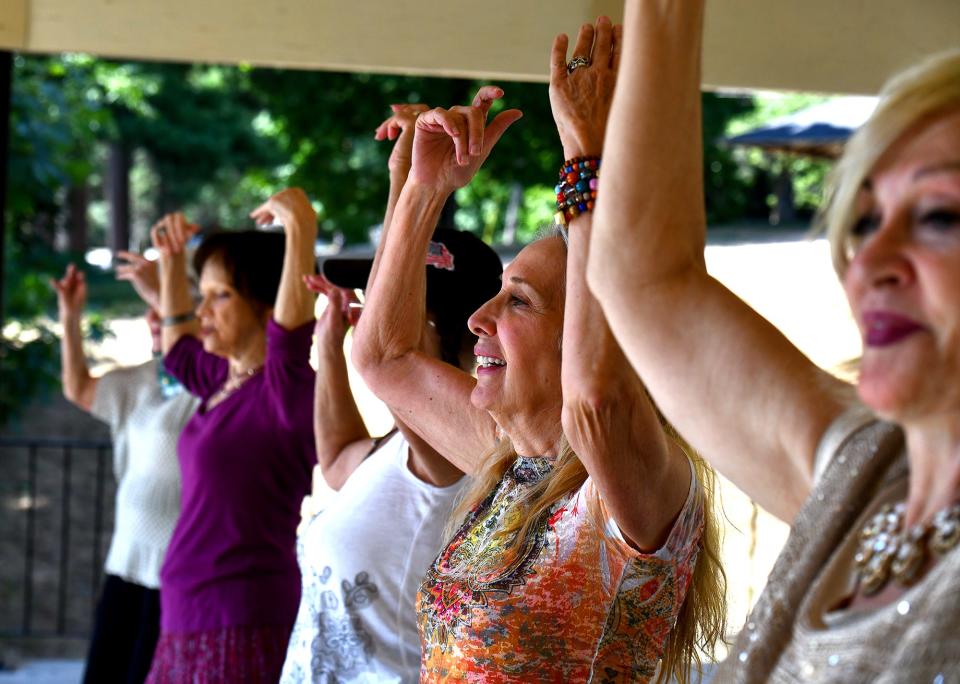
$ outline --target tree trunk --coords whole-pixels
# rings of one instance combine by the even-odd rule
[[[5,295],[3,287],[5,280],[5,246],[7,229],[6,212],[7,176],[8,156],[11,122],[11,90],[13,74],[13,56],[11,51],[0,51],[0,330],[4,324],[4,305]]]
[[[88,224],[87,215],[89,199],[88,187],[85,182],[78,185],[71,185],[68,190],[67,201],[67,208],[68,212],[67,221],[68,250],[72,253],[81,253],[86,250],[88,239]]]
[[[130,205],[129,178],[131,163],[131,156],[129,151],[121,141],[115,141],[110,144],[108,156],[107,183],[106,191],[109,208],[110,247],[113,251],[130,249]]]
[[[781,169],[775,181],[776,205],[771,217],[771,224],[776,225],[790,224],[796,221],[796,213],[794,202],[793,182],[788,160],[784,159],[781,163]]]
[[[519,183],[513,183],[511,186],[510,194],[504,218],[504,227],[502,237],[502,244],[507,245],[513,245],[516,238],[516,230],[523,198],[523,186]]]

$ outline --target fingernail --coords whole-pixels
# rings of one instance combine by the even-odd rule
[[[481,150],[481,149],[480,145],[475,143],[475,144],[471,145],[470,150],[471,155],[476,155],[480,154]]]

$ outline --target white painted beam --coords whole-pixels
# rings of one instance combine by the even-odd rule
[[[495,80],[546,80],[549,44],[557,32],[575,32],[580,23],[603,13],[619,18],[623,4],[616,0],[486,0],[482,3],[430,0],[146,0],[3,0],[0,9],[0,47],[35,52],[79,51],[117,58],[254,64],[311,69],[474,77]],[[709,0],[705,43],[704,82],[711,87],[873,93],[889,74],[927,54],[950,47],[960,47],[960,0]]]

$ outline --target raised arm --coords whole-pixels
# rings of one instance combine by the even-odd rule
[[[425,262],[428,244],[442,208],[449,195],[471,179],[506,128],[521,116],[517,110],[504,111],[486,126],[486,115],[492,101],[503,94],[498,88],[483,87],[471,107],[437,108],[421,114],[416,123],[411,171],[399,197],[389,229],[383,240],[375,279],[367,291],[365,307],[353,339],[353,361],[370,388],[390,407],[394,414],[461,470],[468,473],[475,471],[477,461],[495,440],[495,425],[487,413],[472,407],[469,397],[475,383],[473,376],[420,351],[425,319]]]
[[[190,291],[186,254],[186,242],[199,231],[199,227],[187,221],[182,213],[177,212],[165,216],[151,228],[151,236],[154,247],[159,251],[160,279],[160,311],[162,328],[161,341],[162,351],[165,356],[183,335],[197,335],[200,327],[195,315],[195,307]]]
[[[71,263],[67,268],[63,278],[49,281],[57,295],[59,320],[64,330],[60,339],[62,392],[66,399],[88,413],[92,409],[98,379],[91,376],[84,356],[81,320],[87,292],[85,276]]]
[[[356,299],[350,290],[335,287],[320,274],[305,276],[305,282],[312,292],[326,296],[327,304],[316,325],[318,364],[315,388],[314,415],[314,429],[319,466],[329,487],[338,490],[368,454],[373,443],[351,392],[343,348],[347,328],[356,322],[355,310],[349,307]],[[388,163],[390,188],[381,237],[367,286],[373,282],[385,238],[388,232],[395,206],[410,169],[413,131],[418,113],[427,110],[426,105],[392,105],[393,114],[376,129],[375,139],[395,141]]]
[[[318,319],[315,330],[318,362],[315,385],[314,414],[314,430],[318,463],[328,485],[335,490],[339,489],[368,453],[372,442],[351,391],[343,348],[346,331],[351,322],[349,304],[353,294],[348,290],[335,287],[321,275],[305,276],[306,285],[315,293],[323,294],[327,300],[326,308]]]
[[[139,296],[147,306],[157,312],[161,310],[159,264],[155,261],[148,260],[139,253],[120,250],[115,255],[124,261],[116,266],[116,279],[129,282]]]
[[[592,478],[607,509],[627,539],[641,550],[654,550],[663,545],[676,516],[684,504],[690,483],[690,468],[681,450],[667,438],[641,384],[611,333],[599,305],[588,290],[585,278],[592,219],[589,211],[569,219],[562,366],[563,409],[562,420],[565,435]],[[563,34],[555,40],[551,62],[550,98],[566,159],[599,157],[616,75],[622,31],[603,16],[594,26],[582,26],[572,55],[591,57],[591,64],[568,73],[566,67],[567,38]]]
[[[285,233],[285,251],[280,283],[273,313],[274,321],[286,330],[293,330],[312,320],[314,316],[315,297],[311,291],[303,286],[303,276],[315,274],[314,247],[317,235],[317,217],[306,194],[300,188],[288,188],[277,193],[251,213],[251,217],[259,224],[282,223]]]
[[[622,60],[603,153],[603,176],[597,201],[587,277],[619,342],[663,412],[686,439],[720,471],[771,512],[789,522],[811,489],[814,448],[830,422],[840,411],[843,385],[816,367],[767,322],[706,273],[703,257],[705,237],[700,116],[700,60],[704,1],[627,0]]]
[[[371,270],[368,286],[376,275],[385,239],[391,225],[397,202],[408,177],[412,161],[412,147],[416,121],[419,115],[430,108],[425,104],[391,104],[392,115],[379,125],[375,132],[375,139],[379,141],[389,140],[395,141],[388,160],[389,184],[388,198],[382,227],[381,236]]]

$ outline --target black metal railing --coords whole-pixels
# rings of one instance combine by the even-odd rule
[[[90,440],[0,437],[0,605],[0,637],[85,637],[89,635],[94,605],[99,592],[105,554],[104,541],[112,531],[114,484],[110,471],[111,445],[109,441]]]

